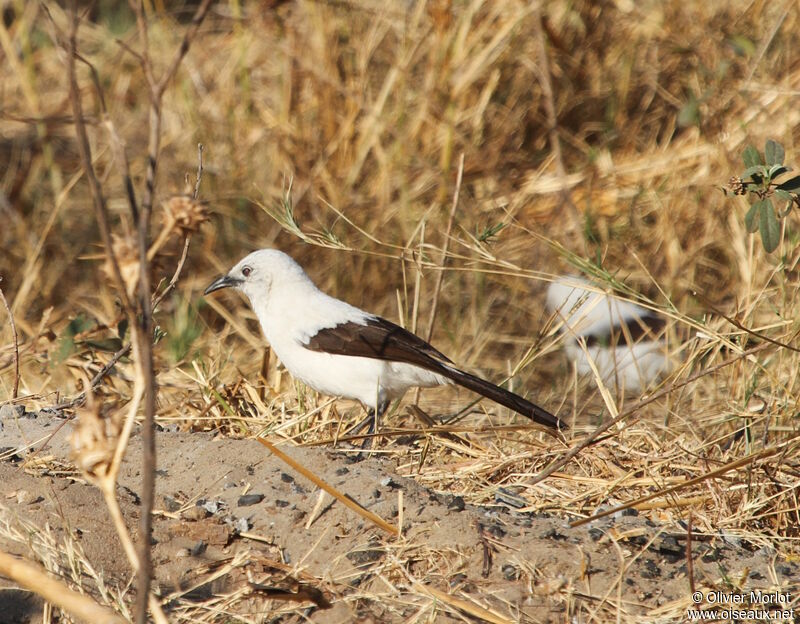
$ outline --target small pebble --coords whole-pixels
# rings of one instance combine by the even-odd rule
[[[189,554],[196,557],[203,554],[207,550],[207,545],[204,541],[200,540],[191,546],[189,550]]]
[[[195,506],[185,511],[182,516],[185,520],[194,521],[198,521],[206,518],[211,514],[203,507]]]
[[[651,560],[644,560],[644,568],[641,572],[641,577],[649,579],[653,579],[661,576],[661,569],[657,566],[655,562]]]
[[[25,417],[25,407],[22,405],[5,405],[0,408],[0,420],[5,419],[9,419],[20,418]]]
[[[451,588],[455,588],[465,582],[467,578],[466,574],[462,573],[458,573],[454,575],[449,579],[449,584]]]
[[[685,556],[685,548],[683,548],[673,536],[666,536],[659,545],[658,550],[663,556],[674,559],[676,560]]]
[[[380,549],[365,549],[346,553],[346,557],[354,566],[363,566],[379,560],[384,556],[385,551]]]
[[[39,415],[52,418],[64,418],[63,411],[55,408],[46,407],[39,410],[38,414],[35,412],[28,412],[25,416],[29,418],[37,418]]]
[[[561,533],[555,528],[551,527],[543,532],[540,537],[544,539],[563,540],[567,540],[567,536]]]
[[[240,533],[247,532],[251,526],[248,520],[242,517],[234,521],[232,525],[234,530]]]
[[[222,510],[225,504],[221,501],[215,501],[199,500],[197,505],[204,508],[211,514],[215,514]]]
[[[504,578],[509,581],[518,580],[520,577],[520,570],[515,566],[511,564],[504,564],[501,569]]]
[[[173,513],[178,511],[181,507],[180,503],[176,499],[171,496],[167,495],[163,495],[161,501],[163,507],[165,511]]]
[[[239,496],[237,503],[237,506],[242,507],[251,506],[262,502],[264,498],[264,494],[254,494],[256,493]]]
[[[459,512],[464,511],[465,507],[465,502],[463,498],[459,496],[453,496],[446,507],[450,511],[454,511]]]

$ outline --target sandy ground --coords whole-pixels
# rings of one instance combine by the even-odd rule
[[[582,602],[607,610],[616,604],[626,614],[678,613],[690,604],[684,528],[659,526],[639,515],[619,515],[571,529],[567,518],[519,513],[506,507],[476,508],[396,475],[392,461],[373,456],[357,461],[346,450],[283,447],[294,459],[389,522],[398,524],[402,512],[403,537],[393,538],[328,496],[320,502],[319,490],[254,440],[226,439],[209,434],[160,431],[157,436],[158,472],[153,554],[158,591],[175,599],[166,606],[177,615],[189,613],[190,604],[237,595],[236,611],[255,621],[275,621],[276,608],[286,612],[278,621],[349,622],[400,622],[429,608],[436,618],[423,621],[465,621],[461,615],[473,608],[482,608],[514,622],[552,622],[569,620]],[[77,544],[108,587],[122,591],[130,584],[131,572],[98,489],[86,483],[69,463],[69,422],[49,412],[24,413],[3,407],[0,436],[0,478],[4,483],[0,503],[0,549],[30,556],[29,546],[13,536],[31,525],[50,527],[57,550],[67,551],[67,543]],[[718,587],[725,577],[742,580],[747,588],[796,585],[798,565],[779,561],[766,549],[718,539],[693,541],[693,573],[696,586]],[[118,497],[128,525],[134,530],[139,517],[140,439],[134,434],[119,480]],[[0,578],[0,622],[42,622],[41,604],[35,597]],[[45,449],[37,454],[38,466],[20,461],[60,427]],[[267,600],[278,592],[298,592],[301,603]]]

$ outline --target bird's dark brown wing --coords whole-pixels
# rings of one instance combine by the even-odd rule
[[[439,374],[504,406],[543,425],[553,428],[565,428],[563,422],[545,410],[525,399],[501,387],[454,367],[449,359],[425,341],[403,328],[380,317],[371,317],[363,324],[348,322],[318,331],[305,345],[310,350],[340,355],[357,356],[408,363]]]
[[[403,362],[417,365],[426,369],[436,370],[435,366],[444,363],[452,363],[449,359],[425,341],[398,325],[379,317],[369,317],[364,324],[349,322],[320,330],[305,345],[308,349],[335,354],[366,357],[377,359]]]

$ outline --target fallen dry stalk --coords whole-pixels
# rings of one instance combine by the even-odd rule
[[[414,586],[421,592],[430,596],[436,600],[448,605],[453,608],[466,613],[471,616],[493,624],[512,624],[512,620],[494,612],[457,597],[451,595],[431,587],[427,586],[415,581]]]
[[[395,536],[399,535],[398,528],[390,524],[381,518],[376,514],[366,509],[348,496],[340,492],[335,488],[327,483],[289,456],[281,451],[274,445],[262,437],[256,439],[276,456],[316,485],[362,517],[366,519],[385,531]]]
[[[99,604],[89,597],[71,589],[61,582],[52,578],[41,568],[31,563],[16,558],[0,550],[0,575],[7,577],[22,587],[36,593],[52,604],[80,619],[93,624],[125,624],[125,620],[113,611]]]

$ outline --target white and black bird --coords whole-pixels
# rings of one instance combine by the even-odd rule
[[[549,285],[546,300],[546,308],[564,321],[559,330],[565,335],[565,352],[580,374],[592,374],[591,359],[605,384],[614,384],[624,390],[640,392],[661,376],[669,372],[671,365],[664,336],[666,318],[652,311],[603,291],[600,287],[579,276],[560,276]]]
[[[249,254],[226,274],[218,278],[205,289],[206,295],[220,289],[233,287],[245,294],[258,318],[267,341],[291,375],[320,393],[358,400],[366,407],[373,425],[380,418],[392,400],[399,398],[411,387],[432,387],[456,383],[482,395],[538,423],[551,428],[564,427],[563,423],[548,411],[505,389],[455,367],[449,359],[425,341],[396,324],[323,293],[289,255],[275,249],[263,249]]]

